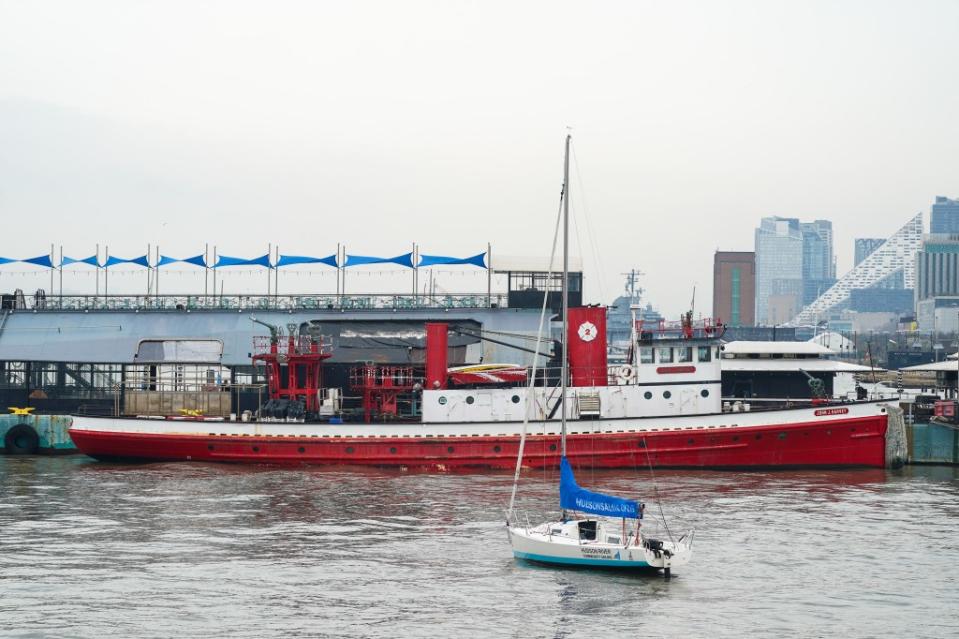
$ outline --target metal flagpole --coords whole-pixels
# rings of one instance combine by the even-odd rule
[[[217,291],[216,284],[217,280],[216,265],[218,257],[217,254],[217,248],[214,244],[213,251],[213,263],[212,267],[213,283],[213,294],[215,299],[217,295]]]
[[[59,307],[62,308],[63,300],[63,249],[61,244],[60,248],[59,285]]]
[[[335,265],[336,277],[336,293],[339,297],[340,289],[340,278],[339,265],[340,245],[341,244],[337,243],[336,254],[334,261]]]
[[[50,273],[51,277],[50,292],[51,297],[54,293],[54,274],[56,270],[56,266],[54,265],[56,256],[55,251],[55,247],[51,243],[50,250],[51,271]]]
[[[208,278],[209,280],[208,254],[209,246],[205,243],[203,260],[204,276],[204,301],[208,295]]]
[[[106,303],[109,295],[108,290],[108,273],[109,249],[108,244],[105,248],[104,275],[104,292],[105,298],[104,302]]]
[[[417,259],[417,251],[416,244],[414,241],[413,245],[411,262],[413,266],[413,295],[414,307],[416,303],[417,294],[418,276]]]
[[[492,244],[488,243],[486,259],[487,273],[487,307],[490,308],[492,307],[491,295],[491,282],[492,270],[491,249],[491,245]]]
[[[99,263],[99,244],[96,244],[95,267],[95,297],[99,297],[99,272],[100,268]]]
[[[272,254],[272,244],[268,244],[267,263],[268,272],[267,282],[268,286],[267,291],[267,298],[271,297],[271,286],[272,274],[271,270],[269,266],[269,259]]]
[[[147,247],[146,256],[147,278],[147,287],[146,296],[149,297],[151,293],[152,289],[152,269],[150,265],[150,261],[152,250],[150,245],[148,242]]]

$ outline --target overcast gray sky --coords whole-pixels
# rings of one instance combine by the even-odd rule
[[[24,257],[45,252],[52,241],[77,258],[89,255],[97,241],[124,257],[139,255],[148,241],[179,257],[195,254],[208,241],[230,255],[261,255],[267,242],[280,243],[284,253],[326,255],[341,241],[360,254],[396,255],[417,241],[426,253],[473,255],[490,242],[500,254],[547,254],[561,176],[563,135],[571,125],[582,187],[573,179],[589,299],[608,302],[621,290],[620,271],[641,267],[650,299],[671,316],[686,308],[695,282],[699,309],[709,312],[713,250],[752,250],[753,228],[764,214],[833,219],[840,273],[851,266],[853,237],[889,235],[939,194],[959,196],[959,2],[543,2],[132,2],[0,2],[0,256]],[[597,251],[585,246],[587,212]]]

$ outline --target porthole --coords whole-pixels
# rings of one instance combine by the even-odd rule
[[[213,451],[215,447],[211,444],[209,444],[207,448],[208,448],[209,451]]]
[[[732,441],[735,442],[739,441],[739,436],[737,435],[732,437]]]
[[[787,433],[783,432],[782,432],[778,434],[778,439],[783,440],[785,440],[787,437]]]
[[[703,389],[700,394],[701,394],[702,397],[705,398],[709,396],[709,392],[707,389]]]
[[[449,453],[453,453],[454,451],[454,447],[451,446],[447,448],[447,452]]]
[[[760,440],[762,439],[762,435],[761,434],[758,434],[754,436],[756,440]]]
[[[650,391],[646,391],[644,394],[644,398],[648,400],[652,399],[653,395]]]
[[[498,444],[497,446],[494,446],[494,452],[501,452],[501,448]]]
[[[520,397],[517,395],[513,395],[511,398],[512,403],[517,404],[520,402]]]
[[[687,442],[688,445],[693,445],[694,443],[694,439],[690,438]]]
[[[299,447],[298,450],[299,453],[305,453],[306,451],[305,447]]]
[[[253,446],[252,448],[253,452],[259,452],[260,448],[257,446]]]
[[[346,450],[346,453],[351,454],[354,452],[354,448],[352,447],[348,447],[344,450]]]
[[[671,392],[667,390],[663,392],[663,397],[666,399],[670,399],[671,397]]]
[[[472,405],[474,402],[475,401],[473,396],[467,396],[466,401],[466,403]]]
[[[395,447],[392,447],[389,449],[391,454],[396,454],[397,450]]]
[[[557,447],[556,444],[550,444],[549,449],[551,451],[556,451]]]
[[[438,399],[438,403],[441,405],[445,405],[447,402],[447,398],[444,396],[440,396]]]
[[[646,444],[645,440],[640,440],[638,443],[638,447],[641,448],[646,448]]]

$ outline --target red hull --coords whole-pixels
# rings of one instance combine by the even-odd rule
[[[885,466],[886,414],[851,419],[768,426],[717,428],[708,430],[568,435],[567,442],[568,456],[575,465],[610,468],[644,466],[683,468],[707,468]],[[149,460],[183,460],[246,463],[398,466],[452,469],[461,467],[514,468],[520,439],[516,436],[417,438],[345,438],[278,437],[110,432],[73,429],[69,432],[79,450],[98,459]],[[530,436],[527,440],[523,464],[530,467],[559,466],[559,438],[555,436]]]

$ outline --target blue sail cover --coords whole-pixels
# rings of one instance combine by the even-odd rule
[[[482,268],[487,268],[485,261],[486,252],[469,257],[459,258],[442,256],[424,255],[420,255],[419,267],[426,267],[436,265],[473,265]]]
[[[250,259],[225,256],[219,256],[213,268],[218,268],[234,266],[244,266],[253,265],[271,267],[269,253],[262,256]]]
[[[412,252],[397,256],[388,258],[367,256],[351,255],[347,255],[346,267],[373,264],[395,263],[410,268],[414,268],[412,260]]]
[[[589,491],[578,486],[571,467],[567,459],[563,457],[561,461],[560,504],[562,508],[593,514],[615,517],[634,518],[640,518],[640,513],[637,502],[613,496],[606,495]]]
[[[290,265],[320,263],[335,267],[337,266],[336,257],[337,256],[333,255],[321,258],[306,256],[280,255],[279,259],[276,265],[277,267],[281,267]]]
[[[53,268],[53,264],[51,259],[49,255],[42,255],[37,257],[31,258],[27,258],[19,260],[21,262],[28,263],[49,268]]]
[[[181,259],[177,261],[194,265],[206,268],[207,266],[205,259],[205,256],[201,254],[196,256]]]
[[[73,258],[65,256],[62,258],[61,267],[72,264],[86,264],[98,267],[100,266],[96,255],[94,255],[89,257],[80,259]]]
[[[163,266],[168,264],[186,261],[175,258],[163,255],[161,255],[157,264],[156,263],[156,267]]]
[[[129,263],[141,265],[149,268],[148,256],[144,255],[136,258],[125,259],[112,256],[109,256],[104,266],[105,269],[118,264],[125,264]]]

